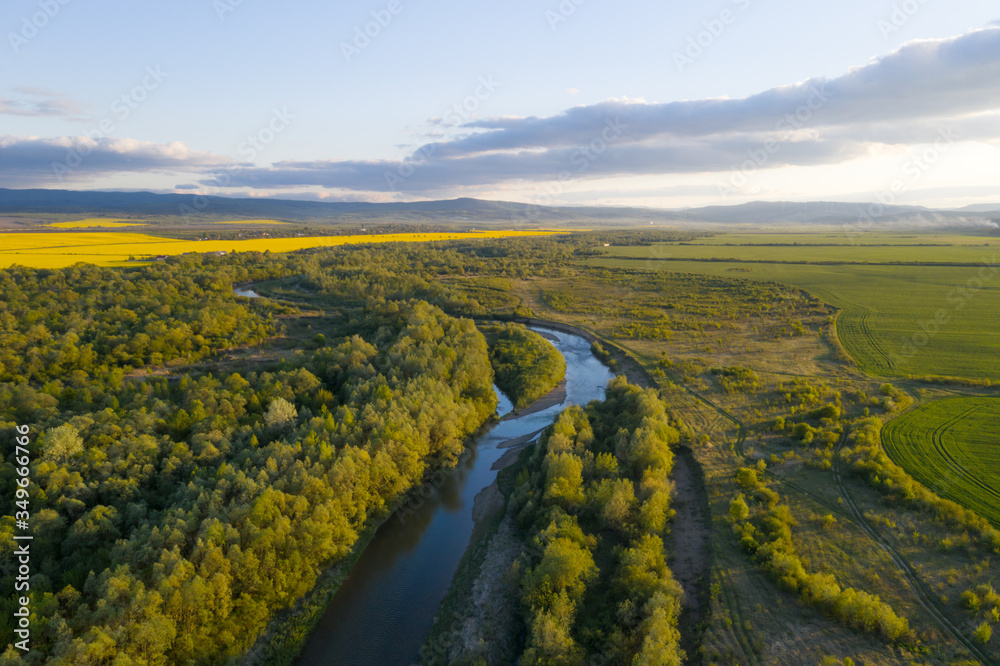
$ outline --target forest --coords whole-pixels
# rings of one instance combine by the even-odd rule
[[[272,371],[226,371],[133,376],[133,370],[151,362],[196,361],[225,346],[252,342],[273,328],[274,312],[231,295],[229,280],[206,266],[199,272],[190,261],[121,275],[108,269],[72,268],[56,271],[7,271],[3,320],[5,340],[31,346],[33,354],[5,356],[0,412],[6,425],[28,424],[36,441],[31,501],[36,544],[32,554],[33,650],[26,659],[58,664],[115,663],[213,663],[246,650],[274,614],[310,589],[321,567],[348,553],[365,524],[382,516],[432,467],[453,465],[471,433],[493,414],[496,402],[486,341],[470,320],[452,318],[437,307],[415,300],[377,302],[356,312],[348,325],[367,334],[346,336],[281,361]],[[13,588],[13,509],[5,505],[3,584]],[[4,502],[14,499],[14,466],[8,461],[1,470]],[[10,634],[14,599],[4,598],[1,612],[6,635]]]

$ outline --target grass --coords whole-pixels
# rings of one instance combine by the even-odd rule
[[[991,240],[1000,243],[1000,236],[993,235],[989,237],[975,234],[912,232],[857,233],[849,226],[840,230],[825,232],[747,232],[723,233],[699,239],[693,244],[702,245],[819,245],[868,246],[881,245],[980,245]]]
[[[82,220],[52,223],[45,226],[61,229],[96,228],[113,228],[128,227],[145,224],[143,221],[123,221],[119,219],[91,218]]]
[[[809,283],[813,296],[832,303],[831,292],[850,288],[859,299],[889,279],[884,289],[908,292],[903,267],[849,267],[682,262],[686,273],[676,272],[675,263],[601,259],[597,263],[633,269],[619,274],[585,271],[570,278],[513,281],[513,291],[538,317],[583,326],[633,353],[660,384],[671,410],[687,425],[689,443],[704,472],[713,517],[709,613],[699,655],[703,664],[817,664],[830,655],[868,664],[955,664],[964,658],[961,646],[942,632],[904,580],[898,567],[850,517],[830,471],[808,464],[814,453],[794,438],[771,430],[776,416],[802,420],[809,409],[790,404],[784,394],[796,380],[827,387],[821,402],[843,402],[845,419],[861,418],[884,380],[866,376],[841,361],[827,320],[830,310],[791,289],[773,284]],[[743,552],[726,519],[729,501],[740,491],[733,480],[738,468],[759,459],[767,460],[777,491],[792,509],[794,539],[808,570],[834,574],[841,584],[874,593],[911,621],[917,644],[896,649],[885,646],[880,639],[851,630],[784,591]],[[890,504],[864,480],[848,474],[853,500],[886,540],[918,570],[920,578],[952,621],[963,622],[960,594],[973,585],[996,581],[995,564],[960,531],[935,519],[933,515]],[[725,391],[710,369],[732,365],[756,370],[763,385],[751,393]],[[930,285],[963,269],[916,268],[911,275]],[[746,443],[739,427],[683,389],[692,389],[745,424]],[[926,387],[929,397],[946,396],[949,388]],[[918,289],[909,288],[911,306],[922,305]],[[793,333],[789,322],[802,322],[805,333]],[[648,335],[650,328],[667,329],[662,336]],[[728,271],[729,267],[750,267],[750,273]],[[669,376],[659,369],[669,359]],[[981,294],[968,307],[986,302]],[[662,271],[635,271],[650,265]],[[890,304],[892,293],[879,296]]]
[[[928,238],[925,242],[929,245],[814,245],[800,244],[764,245],[769,242],[766,238],[758,238],[753,245],[721,245],[717,243],[701,245],[675,243],[636,247],[615,247],[610,252],[615,256],[662,260],[731,260],[749,262],[839,263],[882,263],[967,264],[978,265],[990,260],[1000,247],[1000,239],[980,238],[978,244],[949,245],[935,244]],[[823,243],[825,239],[817,238],[812,243]]]
[[[1000,524],[1000,398],[957,397],[935,401],[920,407],[889,423],[883,430],[883,444],[891,457],[911,475],[938,494],[975,511],[995,524]]]
[[[932,375],[976,379],[1000,380],[1000,338],[995,333],[1000,323],[1000,273],[979,264],[962,267],[936,267],[913,265],[886,266],[756,263],[713,261],[645,261],[635,258],[603,258],[592,261],[597,265],[692,273],[782,283],[802,288],[829,304],[841,309],[837,322],[838,334],[843,345],[863,370],[873,375],[895,377]],[[613,248],[616,253],[625,250],[636,256],[641,249],[651,253],[654,247],[640,248]],[[773,248],[727,248],[732,249],[769,250]],[[944,324],[935,321],[939,314]],[[831,248],[809,248],[813,250],[827,250]]]
[[[422,242],[552,235],[557,232],[529,231],[487,231],[474,233],[418,233],[282,238],[245,240],[205,241],[184,240],[133,233],[108,232],[78,233],[0,233],[0,268],[5,268],[16,264],[36,268],[60,268],[83,262],[106,266],[126,266],[129,257],[146,258],[158,255],[170,256],[191,253],[264,251],[289,252],[301,249],[356,244],[400,242]]]

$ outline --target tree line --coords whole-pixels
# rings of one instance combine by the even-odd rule
[[[529,548],[514,567],[520,581],[522,616],[527,635],[520,664],[575,664],[598,658],[601,662],[669,666],[683,661],[678,623],[683,592],[668,567],[664,540],[671,516],[673,447],[680,440],[665,406],[654,391],[639,389],[620,376],[608,385],[606,400],[564,410],[536,447],[510,499]]]

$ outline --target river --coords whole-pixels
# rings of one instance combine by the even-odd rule
[[[260,298],[260,295],[250,287],[242,288],[238,288],[234,286],[233,289],[233,293],[237,296],[247,297],[251,299]]]
[[[494,481],[498,473],[490,468],[507,451],[498,445],[547,427],[568,404],[584,404],[604,396],[605,387],[614,374],[590,352],[590,343],[581,337],[559,331],[538,328],[566,358],[566,402],[538,412],[503,420],[476,438],[459,466],[444,476],[425,502],[398,512],[381,526],[312,633],[297,663],[302,666],[404,666],[417,663],[420,647],[432,626],[434,615],[447,592],[472,535],[474,498]],[[510,411],[510,402],[501,394],[500,415]]]

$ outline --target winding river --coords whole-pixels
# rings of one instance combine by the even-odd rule
[[[474,529],[473,510],[475,496],[493,483],[498,473],[490,468],[507,451],[499,445],[544,429],[568,404],[584,404],[603,397],[606,385],[613,375],[590,351],[590,343],[577,335],[537,327],[567,359],[566,398],[564,404],[500,421],[470,444],[470,451],[455,470],[448,472],[424,503],[399,511],[379,529],[317,625],[297,663],[301,666],[391,666],[416,664],[420,647],[432,626],[434,615],[448,590]],[[500,416],[510,412],[511,402],[500,393]]]

